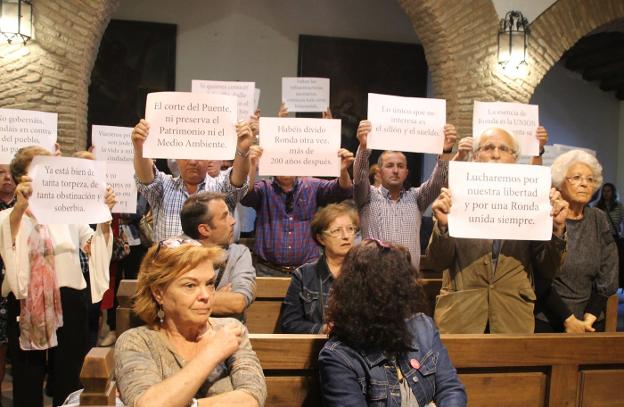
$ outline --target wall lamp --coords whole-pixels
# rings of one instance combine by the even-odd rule
[[[15,40],[20,41],[25,45],[32,37],[32,0],[0,0],[0,36],[4,37],[10,45]]]
[[[499,24],[498,39],[498,64],[506,71],[520,71],[525,70],[529,67],[526,60],[528,43],[528,37],[530,31],[528,21],[520,11],[511,11],[506,13],[505,18],[501,19]]]

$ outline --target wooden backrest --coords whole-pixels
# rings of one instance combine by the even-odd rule
[[[470,406],[624,406],[624,333],[596,333],[590,334],[483,335],[442,335],[442,339],[467,391]],[[250,339],[264,369],[268,391],[267,406],[320,406],[320,395],[317,368],[317,356],[326,339],[323,335],[297,335],[251,334]],[[112,369],[83,369],[81,380],[85,383],[99,383],[95,386],[85,387],[92,396],[98,388],[102,393],[98,401],[106,398],[105,374]],[[92,364],[94,359],[100,359],[98,366],[107,366],[112,355],[112,349],[93,348],[86,359]],[[90,372],[99,377],[99,382],[85,375]]]
[[[256,298],[247,310],[246,323],[250,333],[278,333],[278,323],[282,304],[290,282],[290,278],[274,277],[257,277]],[[117,310],[117,333],[119,334],[131,327],[141,325],[141,321],[133,315],[131,309],[133,296],[136,290],[136,280],[121,280],[118,292],[118,298],[119,306]],[[428,300],[429,310],[433,310],[435,303],[435,298],[439,291],[442,283],[442,279],[423,279],[422,283]]]
[[[113,348],[92,348],[86,356],[81,370],[80,377],[84,389],[80,396],[80,406],[106,406],[115,405],[116,388],[113,379],[114,369]]]

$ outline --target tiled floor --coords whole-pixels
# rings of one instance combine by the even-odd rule
[[[8,367],[7,372],[1,386],[2,397],[1,398],[1,407],[13,407],[12,396],[12,378],[10,374],[10,367]],[[52,399],[44,395],[44,407],[52,407]]]

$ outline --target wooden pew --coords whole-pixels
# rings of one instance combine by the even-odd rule
[[[470,406],[624,406],[624,333],[596,333],[590,334],[483,335],[442,335],[442,339],[467,391]],[[320,406],[319,387],[316,359],[326,339],[323,335],[296,335],[250,334],[252,346],[258,355],[265,373],[268,391],[267,406]],[[89,355],[89,361],[98,358],[105,365],[112,354],[112,349],[94,348]],[[106,381],[103,377],[97,389],[104,389]],[[92,383],[92,378],[81,376],[83,382]],[[93,385],[89,390],[89,394],[95,394]],[[83,368],[83,373],[91,371]]]
[[[96,347],[91,349],[85,358],[81,371],[80,377],[84,390],[80,396],[80,406],[115,406],[116,387],[113,380],[114,371],[113,348],[100,348]]]
[[[290,278],[276,277],[258,277],[256,281],[257,287],[255,300],[247,310],[247,326],[250,333],[277,333],[281,306],[290,282]],[[136,290],[136,280],[121,280],[118,292],[118,298],[119,306],[117,312],[117,333],[119,334],[131,327],[141,323],[131,312],[131,300]],[[435,302],[435,297],[439,292],[442,283],[442,279],[423,279],[422,281],[428,301],[429,311],[432,312]]]

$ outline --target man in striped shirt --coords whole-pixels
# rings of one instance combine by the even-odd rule
[[[359,145],[354,164],[354,198],[359,211],[363,238],[374,238],[403,245],[409,249],[414,267],[419,267],[420,253],[420,230],[422,214],[435,199],[448,181],[448,162],[458,134],[453,125],[447,124],[444,129],[445,136],[443,154],[439,158],[430,178],[417,188],[404,189],[404,183],[408,174],[407,162],[404,153],[393,151],[384,151],[380,156],[378,162],[382,185],[378,188],[370,185],[369,176],[369,161],[371,150],[367,149],[367,137],[372,128],[369,120],[360,121],[357,133]]]
[[[181,159],[177,160],[180,173],[180,177],[174,177],[157,170],[152,160],[143,156],[143,145],[149,133],[149,124],[142,118],[134,128],[131,135],[134,149],[134,157],[135,179],[138,191],[145,196],[151,208],[153,216],[153,240],[156,242],[182,234],[180,214],[184,201],[192,194],[204,191],[225,193],[228,207],[232,213],[237,203],[247,192],[246,180],[249,169],[248,150],[253,141],[253,135],[248,122],[241,122],[236,125],[237,139],[236,155],[232,169],[221,173],[216,179],[206,175],[209,161],[203,160],[189,160]]]

